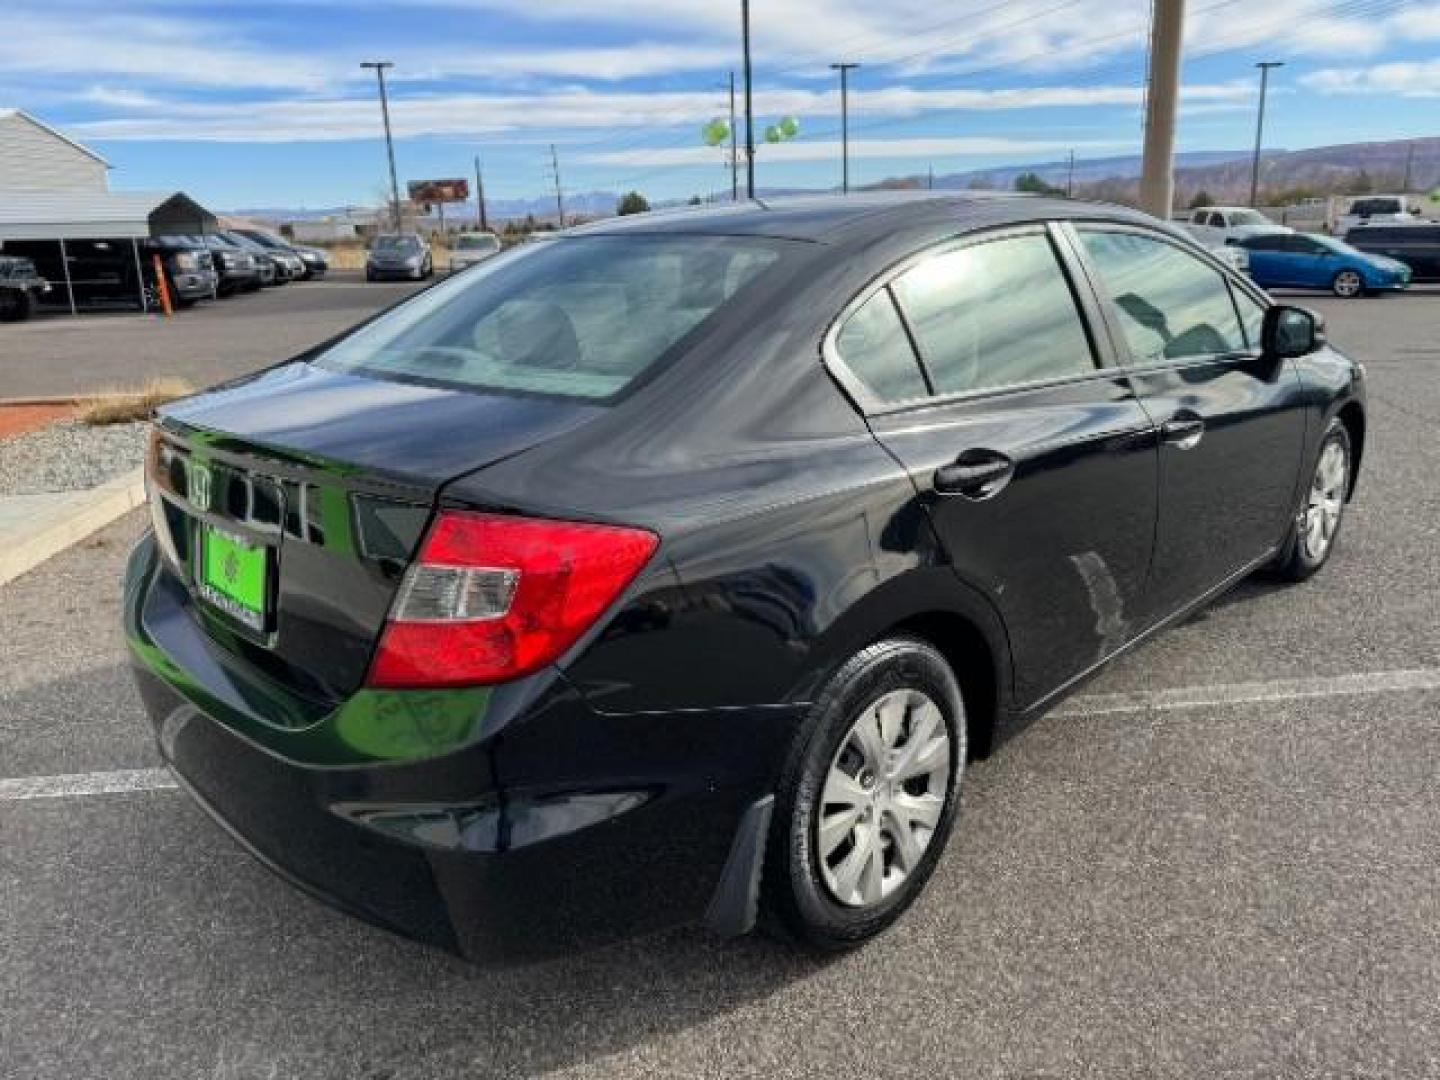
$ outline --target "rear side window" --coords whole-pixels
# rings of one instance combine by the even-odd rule
[[[893,284],[896,297],[910,324],[937,394],[1004,387],[1095,372],[1095,360],[1072,291],[1047,236],[1035,234],[983,242],[937,255],[902,274]]]
[[[558,238],[519,246],[423,293],[350,336],[315,359],[323,367],[468,389],[504,391],[587,399],[606,399],[619,393],[780,259],[788,241],[692,235],[660,236],[629,235]]]
[[[928,391],[916,357],[889,290],[885,288],[875,294],[850,316],[836,338],[836,348],[848,368],[877,397],[888,403],[927,396]]]
[[[1229,288],[1220,273],[1178,247],[1158,239],[1134,233],[1081,230],[1082,241],[1120,315],[1121,326],[1135,362],[1142,363],[1241,352],[1246,344]]]

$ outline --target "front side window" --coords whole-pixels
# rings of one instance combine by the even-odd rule
[[[1096,370],[1095,359],[1072,292],[1048,238],[1040,233],[974,244],[931,257],[898,277],[894,283],[895,296],[908,319],[938,395],[1003,387],[1086,374]]]
[[[894,402],[926,396],[928,391],[915,354],[897,311],[890,291],[887,287],[876,293],[851,315],[836,338],[836,348],[848,368],[877,397],[886,402]]]
[[[559,238],[522,245],[421,294],[326,350],[314,361],[326,368],[474,390],[506,391],[602,400],[617,394],[782,257],[790,241],[690,235],[668,237],[633,235]]]
[[[1082,241],[1113,302],[1134,361],[1144,363],[1225,354],[1245,350],[1245,340],[1227,284],[1220,273],[1183,250],[1162,240],[1135,233],[1081,230]]]

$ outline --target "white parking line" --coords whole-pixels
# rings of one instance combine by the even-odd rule
[[[1440,669],[1417,669],[1343,675],[1339,676],[1293,679],[1081,696],[1059,705],[1051,715],[1086,717],[1138,711],[1184,709],[1197,707],[1286,701],[1399,692],[1420,692],[1440,689]]]
[[[1062,704],[1050,714],[1059,717],[1090,717],[1126,713],[1393,693],[1410,693],[1440,690],[1440,668],[1354,674],[1321,678],[1293,679],[1081,696]],[[140,792],[176,790],[178,785],[165,769],[140,769],[118,771],[0,779],[0,802]]]
[[[178,785],[165,769],[138,769],[118,771],[27,777],[0,780],[0,801],[15,801],[177,789]]]

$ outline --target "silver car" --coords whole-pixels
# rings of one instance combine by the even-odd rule
[[[449,268],[452,273],[462,270],[491,258],[502,250],[501,242],[495,234],[490,232],[470,232],[457,235],[450,247],[450,255]]]

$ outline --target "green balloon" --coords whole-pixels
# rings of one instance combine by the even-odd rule
[[[800,125],[798,119],[793,116],[786,116],[779,122],[778,127],[783,137],[787,139],[793,138],[797,136],[800,129]]]
[[[781,142],[783,137],[782,133],[778,125],[770,125],[765,128],[764,138],[767,143],[775,144]]]
[[[730,124],[722,118],[714,118],[701,128],[703,141],[709,146],[718,146],[728,139],[730,135]]]

